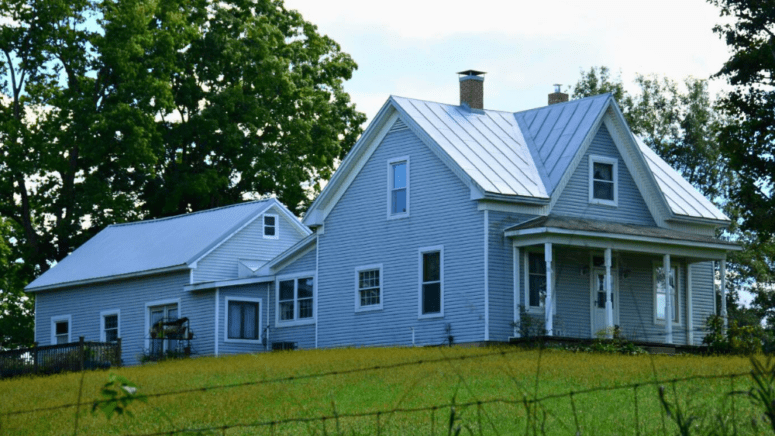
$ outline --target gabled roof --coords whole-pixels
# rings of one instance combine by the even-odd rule
[[[549,197],[527,144],[512,113],[488,110],[480,111],[472,111],[464,107],[423,101],[394,96],[390,99],[397,104],[399,111],[405,113],[469,175],[477,185],[487,192],[508,195],[545,198]]]
[[[611,94],[600,95],[515,113],[514,116],[517,120],[535,160],[547,190],[550,194],[554,192],[588,134],[602,116],[612,98]]]
[[[472,198],[486,198],[530,205],[546,206],[544,214],[549,211],[597,130],[605,121],[624,133],[619,136],[620,151],[626,150],[635,173],[647,173],[641,184],[643,196],[652,197],[658,206],[652,213],[669,214],[662,219],[686,219],[714,225],[727,225],[728,219],[724,215],[657,155],[636,142],[610,93],[514,113],[489,110],[473,110],[465,107],[394,96],[390,97],[340,166],[327,186],[305,214],[304,223],[313,226],[321,225],[330,210],[390,128],[399,118],[456,174],[472,188]]]
[[[109,226],[96,235],[26,287],[26,291],[34,291],[152,273],[187,269],[190,265],[231,236],[235,232],[273,206],[286,210],[280,202],[274,199],[250,202],[171,217]]]

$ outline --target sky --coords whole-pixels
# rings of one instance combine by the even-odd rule
[[[632,83],[636,73],[664,75],[678,81],[688,76],[706,79],[719,70],[729,55],[725,44],[711,30],[720,21],[718,9],[702,0],[669,0],[631,1],[587,0],[497,1],[493,0],[461,1],[394,0],[389,2],[354,0],[285,0],[286,8],[300,11],[305,19],[317,25],[320,32],[334,39],[358,64],[359,68],[345,85],[358,109],[372,119],[390,94],[459,105],[458,71],[473,69],[486,72],[484,103],[487,109],[517,111],[545,105],[555,83],[570,87],[579,80],[580,70],[603,65],[620,74],[630,92],[636,89]],[[724,88],[723,81],[717,80],[709,85],[713,94]]]

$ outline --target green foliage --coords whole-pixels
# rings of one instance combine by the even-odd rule
[[[763,345],[768,339],[768,333],[760,325],[751,325],[741,326],[735,321],[730,321],[726,334],[724,332],[724,325],[722,316],[712,315],[705,321],[708,331],[702,343],[708,346],[708,351],[713,354],[734,354],[751,355],[763,352]]]
[[[751,363],[753,367],[751,374],[754,384],[748,394],[754,406],[761,409],[766,420],[768,420],[773,432],[775,432],[775,363],[770,357],[764,364],[759,361],[755,357],[751,357]]]
[[[101,400],[95,400],[92,407],[92,414],[96,414],[99,410],[109,421],[114,414],[121,415],[133,416],[132,412],[127,408],[135,401],[139,401],[144,403],[148,402],[147,396],[138,393],[138,386],[124,377],[110,373],[109,380],[100,391],[100,395],[104,398]]]
[[[0,288],[3,292],[3,318],[24,331],[3,328],[3,346],[29,343],[30,303],[20,303],[22,287],[109,224],[178,214],[275,195],[295,212],[301,211],[356,141],[364,119],[342,88],[358,65],[332,40],[320,33],[296,11],[288,11],[281,0],[231,0],[216,2],[199,0],[0,0],[0,131],[0,250],[9,249],[8,260],[24,259],[22,264],[0,262]],[[16,241],[9,245],[7,233]]]
[[[533,316],[529,314],[524,305],[519,305],[519,321],[513,322],[510,325],[517,330],[520,337],[523,338],[534,339],[546,335],[545,322],[542,317]]]
[[[728,19],[730,23],[714,26],[714,32],[727,43],[731,56],[715,76],[725,79],[735,88],[721,99],[721,108],[730,121],[721,130],[720,138],[721,150],[728,160],[731,168],[739,174],[740,188],[731,193],[731,197],[740,208],[744,228],[755,231],[763,238],[768,239],[775,231],[775,217],[771,212],[775,206],[775,196],[771,195],[775,185],[775,181],[772,177],[775,167],[772,157],[775,151],[775,75],[775,2],[759,0],[708,0],[709,3],[719,8],[720,16]]]
[[[34,322],[34,296],[24,294],[23,289],[25,284],[24,277],[24,264],[15,260],[13,256],[15,245],[14,228],[12,222],[0,217],[0,350],[28,347],[33,344],[34,336],[33,332]]]
[[[673,385],[673,390],[675,403],[674,404],[668,401],[665,394],[665,386],[660,386],[658,390],[659,398],[665,412],[670,419],[674,421],[678,427],[680,436],[689,436],[693,425],[698,418],[688,413],[686,409],[681,407],[675,389],[675,385]]]

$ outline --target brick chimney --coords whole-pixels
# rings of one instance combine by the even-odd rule
[[[471,109],[483,110],[483,85],[485,72],[473,70],[467,70],[456,73],[462,76],[459,77],[460,85],[460,105],[466,105]]]
[[[555,92],[548,95],[548,105],[559,103],[568,102],[569,100],[569,95],[561,92],[561,84],[554,84],[555,88]]]

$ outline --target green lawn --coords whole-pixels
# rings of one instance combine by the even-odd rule
[[[542,400],[535,408],[530,399],[594,388],[611,387],[696,376],[710,376],[743,373],[752,369],[747,357],[630,356],[498,348],[382,348],[297,351],[215,358],[201,358],[111,370],[137,384],[140,392],[150,396],[148,403],[134,402],[128,407],[135,417],[92,415],[88,406],[81,408],[78,434],[144,434],[176,430],[239,425],[308,418],[312,421],[228,428],[224,434],[377,434],[410,435],[447,434],[451,413],[450,402],[456,402],[454,427],[462,427],[462,434],[575,434],[578,428],[584,435],[615,434],[633,435],[662,434],[677,434],[676,423],[664,414],[655,386],[598,391]],[[67,374],[54,376],[0,381],[0,435],[74,434],[76,407],[15,415],[10,412],[76,403],[82,374]],[[697,435],[726,430],[740,434],[769,434],[760,412],[742,395],[727,395],[731,391],[745,391],[753,385],[749,376],[679,382],[674,385],[665,382],[667,400],[674,405],[677,398],[682,410],[697,419],[692,423]],[[109,371],[84,372],[82,398],[88,402],[100,398],[99,389],[108,379]],[[155,394],[241,383],[245,386],[212,389],[155,397]],[[341,374],[349,370],[419,361],[425,363]],[[303,376],[332,372],[339,374],[316,377]],[[382,411],[379,415],[346,416]],[[393,411],[426,407],[423,411]]]

